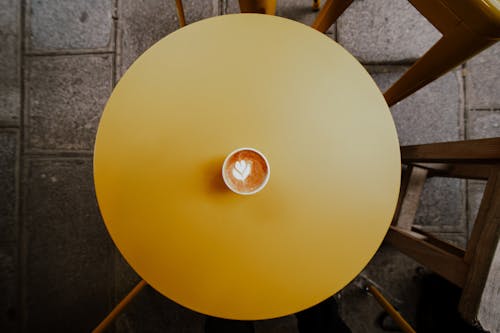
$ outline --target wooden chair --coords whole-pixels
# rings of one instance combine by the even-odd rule
[[[276,9],[276,0],[239,0],[240,9],[241,13],[258,13],[271,15],[275,15]]]
[[[275,15],[276,9],[276,0],[239,0],[240,9],[242,13],[259,13],[264,14]],[[319,10],[320,6],[320,0],[313,0],[312,9],[315,10]],[[287,0],[282,0],[285,1]]]
[[[390,107],[467,60],[476,54],[500,40],[500,3],[496,0],[409,0],[412,5],[436,27],[442,34],[442,38],[426,53],[396,82],[385,92],[384,96]],[[327,0],[312,26],[312,27],[324,33],[354,0]]]
[[[276,0],[239,0],[240,9],[242,13],[259,13],[264,14],[275,15],[276,9]],[[182,0],[176,0],[177,11],[179,20],[180,28],[186,25],[185,17],[183,7]],[[320,6],[320,0],[313,0],[312,9],[315,10],[319,10]]]
[[[406,166],[402,179],[401,192],[394,220],[385,240],[402,252],[416,260],[463,289],[459,306],[459,312],[469,323],[481,325],[485,329],[492,332],[500,332],[500,246],[499,242],[500,232],[500,138],[429,144],[401,147],[402,161]],[[412,225],[414,220],[423,186],[426,179],[432,176],[487,180],[487,184],[466,250],[459,248],[435,237]]]

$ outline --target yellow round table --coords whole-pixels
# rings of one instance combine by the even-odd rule
[[[378,88],[367,72],[346,50],[324,35],[302,24],[278,17],[254,14],[224,15],[194,23],[167,36],[144,53],[121,79],[108,102],[99,125],[94,152],[94,176],[98,202],[109,233],[126,260],[148,284],[167,297],[190,309],[218,317],[246,320],[266,319],[290,314],[312,306],[339,291],[361,271],[379,247],[389,226],[397,201],[401,166],[396,130],[388,108]],[[238,195],[227,188],[222,180],[221,168],[226,155],[240,147],[256,148],[265,155],[272,171],[267,185],[255,195]]]

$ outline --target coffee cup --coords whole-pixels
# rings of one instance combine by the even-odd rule
[[[240,148],[229,153],[224,161],[222,168],[222,176],[225,184],[230,190],[238,194],[245,195],[249,195],[257,193],[265,187],[270,177],[270,167],[267,158],[259,151],[253,148]]]

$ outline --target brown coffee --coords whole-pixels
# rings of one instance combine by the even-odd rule
[[[237,193],[246,194],[250,194],[259,190],[267,181],[269,169],[266,159],[257,152],[250,149],[243,149],[235,152],[226,159],[223,172],[224,179],[229,188]]]

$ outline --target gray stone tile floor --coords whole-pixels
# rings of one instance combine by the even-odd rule
[[[104,104],[118,80],[137,57],[159,39],[178,29],[174,0],[53,0],[1,0],[0,9],[0,296],[0,332],[33,332],[37,331],[88,332],[123,297],[139,278],[121,257],[108,237],[97,207],[92,179],[92,149],[97,126]],[[391,108],[402,144],[409,144],[500,136],[500,44],[499,43]],[[357,0],[326,34],[341,44],[364,64],[383,91],[439,38],[439,33],[405,0]],[[482,182],[433,179],[426,184],[416,222],[428,230],[461,246],[465,245],[485,187]],[[146,289],[118,319],[110,331],[119,332],[203,332],[204,317],[166,299],[150,288]],[[394,298],[404,316],[414,323],[420,278],[426,270],[422,266],[384,244],[363,272]],[[382,311],[372,297],[352,283],[337,295],[343,317],[355,332],[381,332],[375,321]],[[183,0],[188,24],[212,16],[239,12],[237,0]],[[278,15],[309,24],[315,19],[310,0],[278,0]],[[257,333],[297,332],[295,316],[254,323]]]

